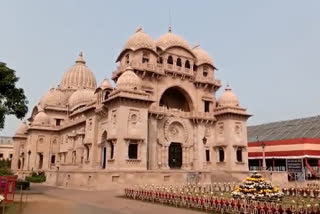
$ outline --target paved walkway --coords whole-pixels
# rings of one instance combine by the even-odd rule
[[[40,185],[32,185],[32,190],[27,199],[27,204],[22,213],[27,214],[43,213],[48,214],[115,214],[162,214],[166,213],[171,214],[171,213],[180,214],[199,214],[200,212],[178,208],[165,206],[157,204],[150,203],[126,199],[121,197],[121,192],[116,190],[112,191],[91,191],[77,190],[63,189]]]

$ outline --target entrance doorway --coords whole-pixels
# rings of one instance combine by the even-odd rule
[[[169,158],[168,163],[169,161],[169,167],[174,169],[178,169],[181,168],[182,164],[182,148],[180,143],[171,143],[169,147]]]

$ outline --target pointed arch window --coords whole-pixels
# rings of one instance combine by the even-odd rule
[[[173,62],[173,57],[171,56],[169,56],[167,60],[167,64],[171,64],[172,66]]]
[[[185,68],[190,69],[190,64],[189,60],[186,60],[185,64]]]
[[[142,58],[142,63],[148,63],[149,61],[149,54],[146,50],[145,52],[144,50]]]
[[[176,65],[180,67],[182,66],[181,58],[178,58],[177,61]]]

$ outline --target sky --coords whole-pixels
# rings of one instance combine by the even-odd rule
[[[167,32],[170,22],[173,32],[181,36],[192,46],[198,44],[213,58],[215,66],[219,69],[216,73],[216,78],[221,80],[224,86],[229,83],[240,101],[240,105],[246,108],[249,113],[253,115],[248,121],[249,125],[259,124],[269,122],[318,115],[320,111],[320,74],[319,70],[320,54],[320,1],[316,0],[303,1],[299,0],[270,0],[266,1],[246,0],[210,0],[206,1],[176,0],[151,1],[147,0],[126,1],[88,0],[30,0],[26,1],[10,0],[0,0],[0,61],[7,63],[7,66],[15,70],[19,79],[18,86],[23,88],[29,101],[29,116],[33,107],[50,88],[58,85],[63,73],[72,65],[79,52],[83,51],[88,66],[94,73],[99,84],[105,77],[109,78],[116,67],[115,61],[126,41],[140,25],[154,40]],[[12,136],[21,121],[12,116],[7,116],[4,130],[0,130],[0,136]],[[225,88],[221,87],[218,93],[218,97]]]

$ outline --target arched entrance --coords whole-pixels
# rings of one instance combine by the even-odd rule
[[[182,166],[182,148],[181,143],[176,143],[174,142],[170,144],[168,152],[169,152],[168,156],[168,160],[169,166],[171,169],[180,169]]]
[[[172,108],[181,110],[187,112],[193,111],[192,110],[193,106],[192,105],[192,101],[189,95],[186,91],[181,88],[177,86],[166,89],[165,91],[162,95],[160,101],[160,106],[164,106],[168,108],[168,109]]]

